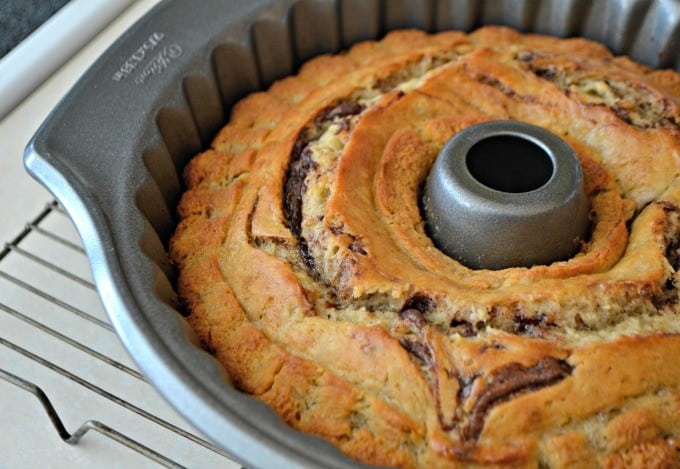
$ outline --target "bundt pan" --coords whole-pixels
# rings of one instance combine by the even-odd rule
[[[243,464],[252,467],[353,467],[357,465],[322,440],[289,429],[269,408],[233,389],[219,364],[200,348],[180,312],[173,285],[175,278],[165,250],[175,225],[174,209],[182,191],[180,172],[190,157],[206,146],[228,117],[231,105],[248,93],[268,87],[274,80],[293,73],[302,62],[321,53],[340,51],[361,40],[381,38],[389,29],[416,28],[432,32],[447,29],[471,30],[485,24],[499,24],[562,37],[581,36],[603,42],[616,54],[624,54],[653,67],[680,69],[680,0],[419,0],[248,0],[164,0],[124,34],[90,69],[47,119],[25,150],[26,169],[52,192],[73,219],[85,244],[101,299],[112,323],[131,356],[162,395],[197,428]]]

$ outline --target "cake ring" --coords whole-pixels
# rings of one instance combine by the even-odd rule
[[[293,428],[322,437],[359,462],[402,467],[515,466],[571,467],[582,463],[616,467],[671,467],[680,465],[680,320],[680,182],[680,73],[651,70],[588,40],[525,35],[503,27],[484,27],[472,33],[398,31],[380,41],[359,43],[343,54],[321,56],[306,63],[298,73],[240,101],[209,149],[196,156],[183,171],[187,188],[178,206],[180,222],[170,244],[171,258],[179,270],[178,289],[190,322],[202,344],[222,362],[233,386],[267,403]],[[438,248],[425,213],[422,194],[437,156],[453,137],[481,123],[509,121],[540,127],[565,143],[580,166],[586,211],[584,232],[566,258],[484,269],[448,255]],[[537,239],[550,229],[537,227]]]

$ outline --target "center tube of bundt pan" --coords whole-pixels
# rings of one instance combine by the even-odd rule
[[[501,269],[513,267],[529,267],[568,259],[577,252],[589,229],[589,202],[585,192],[582,169],[578,157],[567,143],[546,129],[517,121],[491,121],[469,127],[454,135],[442,148],[427,179],[422,202],[428,232],[436,246],[446,254],[473,269]]]

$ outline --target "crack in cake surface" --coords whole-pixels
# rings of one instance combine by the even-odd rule
[[[560,69],[553,66],[545,66],[529,63],[529,69],[537,76],[555,84],[567,94],[574,97],[587,105],[603,105],[609,108],[615,115],[628,124],[641,128],[668,127],[680,130],[680,113],[673,111],[674,107],[669,98],[640,83],[636,83],[623,77],[609,78],[593,75],[577,70]]]

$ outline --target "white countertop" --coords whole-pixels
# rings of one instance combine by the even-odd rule
[[[195,441],[196,432],[164,402],[154,389],[135,375],[134,366],[108,325],[92,282],[89,266],[76,232],[66,215],[52,203],[51,195],[25,173],[22,160],[24,146],[50,111],[91,63],[129,26],[159,0],[137,0],[53,74],[0,122],[0,241],[8,242],[9,253],[0,259],[0,369],[34,383],[46,393],[69,432],[73,432],[87,420],[96,420],[179,464],[191,467],[241,467],[234,462]],[[89,431],[76,446],[63,443],[37,398],[23,389],[0,378],[0,467],[159,467],[152,460],[95,431]],[[28,236],[16,242],[11,242],[25,229]],[[37,222],[25,228],[29,221]]]

